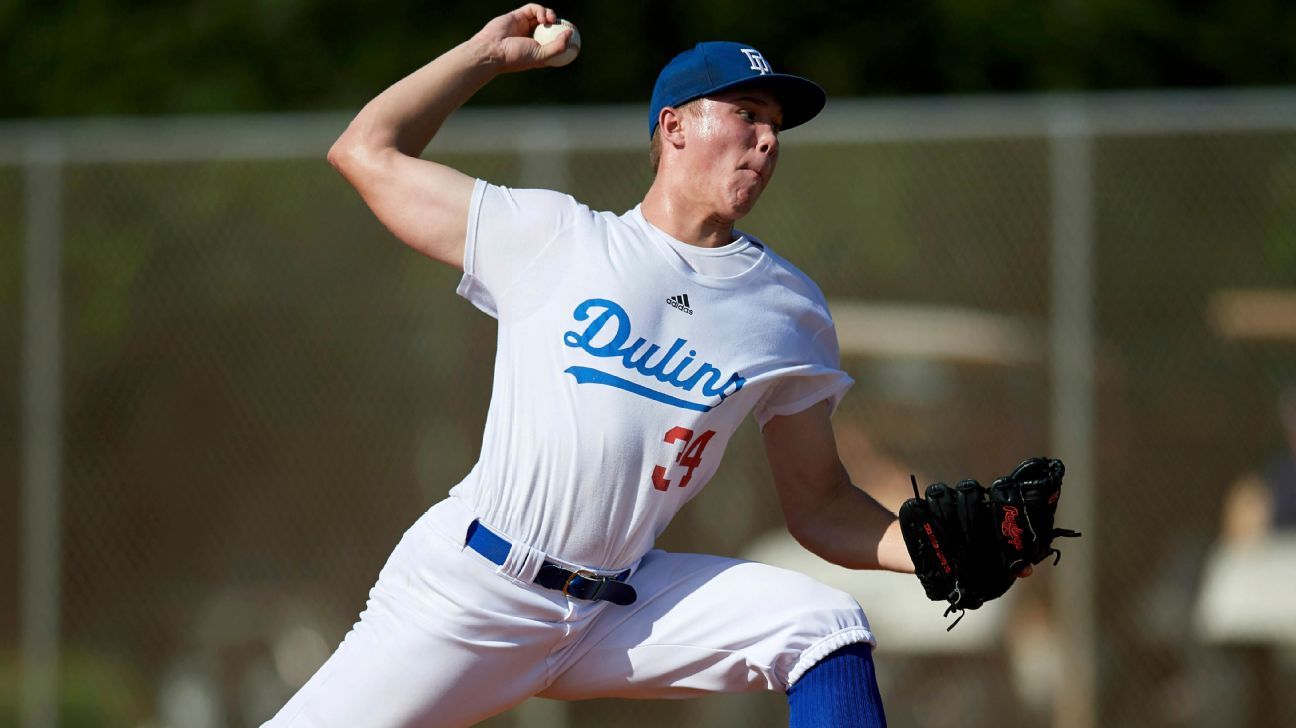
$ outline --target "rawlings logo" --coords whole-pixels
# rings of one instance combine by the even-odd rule
[[[927,535],[930,542],[943,570],[947,574],[951,573],[952,569],[948,563],[946,558],[941,549],[931,524],[923,524],[924,531]]]
[[[1003,521],[1001,525],[1001,533],[1017,551],[1022,551],[1024,547],[1022,540],[1023,529],[1017,523],[1017,519],[1019,512],[1017,508],[1010,506],[1005,506],[1003,510]]]

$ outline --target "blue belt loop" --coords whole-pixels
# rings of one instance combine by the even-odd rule
[[[468,529],[465,544],[498,566],[503,566],[509,555],[511,548],[509,542],[480,524],[480,520],[473,520]]]

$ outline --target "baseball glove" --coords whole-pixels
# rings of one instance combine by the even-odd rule
[[[1065,468],[1060,460],[1035,457],[1027,460],[986,489],[974,480],[964,480],[951,487],[941,482],[930,485],[923,496],[919,496],[916,478],[911,477],[915,497],[902,504],[899,513],[901,530],[918,577],[929,599],[950,603],[945,613],[961,612],[949,629],[960,621],[964,613],[1006,593],[1021,570],[1054,554],[1056,564],[1061,552],[1051,546],[1054,538],[1081,536],[1078,532],[1054,527],[1054,519]]]

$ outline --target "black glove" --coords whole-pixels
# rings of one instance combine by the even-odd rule
[[[1011,586],[1020,571],[1054,553],[1059,558],[1061,553],[1052,547],[1053,538],[1080,536],[1076,531],[1054,528],[1054,518],[1065,468],[1061,460],[1037,458],[1026,459],[1010,475],[997,479],[988,490],[974,480],[963,480],[953,487],[938,482],[928,487],[924,497],[919,497],[916,479],[912,479],[915,497],[904,502],[899,513],[901,530],[918,577],[929,599],[949,602],[946,613],[978,608],[985,602],[1002,596]]]

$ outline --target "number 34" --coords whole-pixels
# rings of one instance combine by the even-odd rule
[[[688,468],[679,480],[678,487],[683,488],[689,483],[695,469],[700,465],[705,448],[716,433],[710,430],[706,431],[695,439],[692,429],[677,426],[667,431],[663,439],[666,444],[676,444],[682,440],[683,444],[675,458],[675,463]],[[671,481],[666,477],[668,469],[664,466],[658,465],[654,467],[651,478],[656,490],[665,491],[671,487]]]

